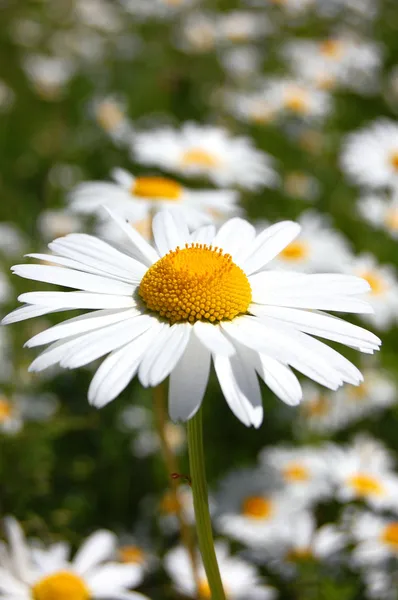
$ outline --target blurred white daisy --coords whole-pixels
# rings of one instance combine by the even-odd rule
[[[0,272],[0,305],[4,304],[9,302],[12,296],[12,288],[9,279],[7,275],[1,271]]]
[[[179,523],[176,512],[181,511],[184,517],[185,522],[192,525],[195,523],[195,514],[194,510],[192,490],[189,484],[180,483],[177,488],[177,497],[170,488],[163,494],[157,507],[156,512],[158,514],[160,529],[166,534],[176,533],[179,529]],[[214,509],[214,505],[212,495],[209,499],[210,512],[212,513]]]
[[[375,194],[365,196],[359,200],[357,205],[359,214],[363,217],[363,219],[375,227],[386,232],[394,239],[398,239],[398,191],[394,190],[394,192],[390,198]]]
[[[240,45],[223,48],[219,51],[218,58],[228,77],[235,82],[241,83],[243,80],[243,83],[258,73],[262,60],[262,54],[258,47],[254,45],[248,45],[244,46]],[[226,95],[224,89],[222,95]]]
[[[14,373],[14,361],[12,355],[12,344],[9,333],[4,327],[0,327],[0,382],[3,383],[10,381],[13,377]]]
[[[19,229],[17,225],[13,223],[2,222],[0,225],[0,253],[4,255],[7,258],[16,256],[24,252],[26,247],[26,240],[23,234]]]
[[[363,512],[356,514],[352,521],[351,528],[351,533],[357,544],[352,554],[352,559],[356,565],[364,567],[370,567],[384,562],[393,557],[398,559],[398,521],[390,518],[386,518],[369,512]]]
[[[393,187],[398,185],[398,123],[387,119],[379,119],[360,130],[348,135],[343,144],[341,159],[341,165],[343,170],[353,183],[374,188],[386,186]]]
[[[272,25],[264,13],[257,13],[250,11],[237,10],[226,13],[220,14],[217,22],[218,28],[218,42],[245,43],[251,42],[259,38],[263,39],[269,34],[272,29]]]
[[[242,469],[230,472],[220,483],[219,490],[215,497],[216,514],[215,519],[216,528],[223,534],[250,546],[272,547],[284,537],[287,517],[303,508],[305,502],[299,502],[297,498],[287,492],[279,478],[278,479],[272,471],[266,472],[260,469]]]
[[[392,470],[392,458],[381,443],[368,437],[358,435],[350,446],[344,447],[330,446],[330,455],[329,462],[331,479],[336,487],[337,498],[342,502],[349,502],[356,499],[362,500],[370,506],[377,510],[387,509],[398,511],[398,478]]]
[[[126,115],[126,102],[114,96],[109,96],[105,97],[99,97],[92,100],[90,110],[99,125],[110,137],[113,141],[117,142],[126,141],[133,133],[133,127]]]
[[[332,107],[332,102],[331,97],[328,92],[313,87],[301,79],[283,78],[271,78],[267,80],[264,86],[263,93],[264,98],[275,114],[292,116],[307,121],[316,120],[321,120],[330,114]]]
[[[291,171],[286,174],[283,184],[284,191],[287,195],[310,203],[318,200],[320,193],[320,182],[314,177],[308,173],[301,171]]]
[[[398,297],[398,282],[395,270],[391,265],[379,265],[376,258],[372,254],[369,253],[358,256],[352,260],[350,265],[345,270],[346,272],[364,279],[369,283],[370,289],[367,299],[375,311],[371,314],[361,315],[361,318],[371,324],[383,330],[387,329],[397,320],[398,314],[397,295]]]
[[[222,220],[239,212],[237,192],[232,190],[200,190],[188,189],[173,179],[149,176],[135,177],[123,169],[114,169],[111,174],[115,182],[85,182],[78,185],[71,193],[69,197],[71,211],[82,214],[98,213],[99,208],[105,205],[133,224],[144,222],[150,223],[153,214],[163,209],[168,209],[177,219],[182,218],[191,230],[201,226]]]
[[[352,253],[348,243],[341,233],[332,228],[324,217],[312,211],[302,213],[298,221],[301,227],[300,235],[292,242],[284,248],[270,264],[271,268],[295,270],[311,273],[318,272],[342,272],[344,267],[348,265],[352,259]]]
[[[30,366],[31,371],[40,371],[56,364],[68,369],[80,367],[108,354],[93,378],[88,395],[90,403],[98,407],[103,406],[118,396],[136,374],[144,387],[156,386],[170,374],[169,410],[172,420],[188,420],[197,412],[205,395],[212,357],[222,391],[232,411],[246,425],[260,426],[263,416],[262,399],[257,374],[284,401],[291,405],[298,404],[302,396],[300,384],[289,365],[330,389],[337,389],[345,382],[357,385],[362,381],[362,375],[354,365],[330,347],[313,338],[312,334],[348,345],[370,354],[379,348],[380,340],[370,332],[319,311],[328,310],[356,313],[369,310],[367,302],[356,297],[369,289],[365,281],[351,276],[327,274],[316,275],[264,270],[266,265],[299,234],[299,225],[288,221],[273,225],[257,236],[253,226],[241,219],[231,219],[216,232],[214,226],[205,226],[192,234],[168,212],[161,212],[154,216],[153,231],[156,248],[152,247],[127,223],[117,216],[112,215],[129,244],[129,255],[94,237],[83,234],[72,234],[48,244],[54,255],[36,254],[30,256],[53,265],[16,265],[12,271],[22,277],[79,290],[67,292],[51,291],[24,293],[18,299],[27,304],[11,313],[3,320],[4,324],[70,309],[89,309],[95,311],[66,321],[38,334],[26,343],[30,347],[51,344]]]
[[[265,585],[253,566],[239,558],[230,555],[228,545],[224,542],[219,541],[214,544],[224,590],[228,598],[232,600],[274,600],[277,594],[275,589]],[[197,598],[197,590],[192,574],[191,563],[184,547],[179,546],[169,551],[166,555],[164,560],[165,568],[175,587],[178,592],[192,598]],[[199,589],[200,597],[211,600],[211,592],[202,563],[199,556]]]
[[[174,37],[174,42],[176,47],[188,52],[203,53],[214,51],[217,39],[217,24],[212,13],[200,12],[189,12],[184,19]]]
[[[189,177],[206,177],[219,186],[237,185],[243,188],[252,189],[273,186],[277,183],[277,176],[272,166],[272,160],[267,154],[254,148],[250,139],[245,137],[234,137],[225,129],[213,126],[203,126],[192,123],[187,123],[179,130],[166,127],[143,133],[137,133],[132,139],[132,147],[136,159],[139,163],[156,166]]]
[[[120,564],[110,560],[116,548],[116,537],[109,531],[99,531],[91,535],[80,548],[72,561],[69,560],[70,548],[66,543],[58,543],[46,549],[28,546],[18,523],[13,518],[7,518],[5,522],[8,545],[3,547],[0,559],[0,598],[25,600],[88,600],[93,597],[98,598],[113,598],[117,600],[145,600],[145,596],[128,590],[140,584],[143,572],[142,567],[136,564]]]
[[[70,58],[57,56],[49,56],[37,54],[28,54],[23,61],[22,65],[27,76],[38,94],[48,100],[56,100],[61,96],[69,82],[74,75],[76,68],[76,64]]]
[[[337,393],[330,394],[325,390],[318,387],[309,382],[303,382],[303,398],[299,408],[299,418],[298,426],[322,434],[333,432],[343,427],[347,424],[346,413],[342,411],[340,405],[337,400]]]
[[[294,494],[301,501],[305,503],[329,496],[332,490],[328,474],[328,455],[323,448],[312,446],[290,447],[277,447],[266,448],[261,451],[259,456],[260,460],[260,464],[269,469],[273,469],[283,481],[290,493]]]
[[[269,7],[274,6],[279,8],[285,13],[289,16],[295,17],[308,10],[312,8],[315,4],[317,0],[266,0],[266,3]],[[248,0],[252,6],[258,6],[264,8],[264,0]]]
[[[197,1],[198,0],[145,0],[145,3],[140,0],[122,0],[122,5],[128,13],[132,14],[135,18],[144,20],[156,18],[163,19],[168,19],[177,17],[188,8],[192,8]]]
[[[30,421],[38,421],[36,422],[46,421],[54,415],[58,407],[58,402],[56,396],[44,393],[38,394],[15,394],[11,396],[4,393],[0,389],[0,432],[11,435],[17,433],[22,430],[25,422]]]
[[[61,237],[74,232],[78,232],[82,230],[84,225],[81,217],[64,209],[55,209],[42,211],[37,220],[37,227],[43,240],[47,242],[57,237]]]

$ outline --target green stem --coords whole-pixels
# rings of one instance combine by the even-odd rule
[[[192,488],[196,522],[196,527],[199,546],[203,562],[212,596],[212,600],[226,600],[214,547],[214,543],[209,508],[203,444],[201,408],[196,415],[189,421],[187,425],[189,458],[190,464],[190,472],[192,480]]]

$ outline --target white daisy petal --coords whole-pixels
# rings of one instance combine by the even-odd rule
[[[123,295],[132,295],[136,287],[120,281],[111,281],[107,278],[65,268],[45,265],[17,265],[12,267],[12,272],[21,277],[58,285],[65,287],[73,288],[90,292]]]
[[[35,305],[26,305],[16,309],[4,317],[0,324],[5,325],[36,317],[45,315],[51,313],[59,312],[67,309],[62,308],[60,310],[53,307],[47,307]]]
[[[189,237],[189,232],[187,227],[185,224],[177,223],[175,219],[170,212],[162,211],[157,213],[153,219],[153,233],[155,242],[160,256],[166,255],[170,250],[174,250],[179,246],[182,250]]]
[[[11,557],[14,565],[16,576],[22,581],[28,583],[31,573],[30,563],[28,550],[23,532],[18,522],[12,517],[6,517],[4,520],[4,525],[7,537],[9,541]]]
[[[299,404],[302,398],[303,393],[299,382],[297,378],[289,368],[270,357],[259,354],[261,368],[257,371],[266,384],[282,401],[291,406],[295,406]]]
[[[19,581],[10,573],[4,568],[0,567],[0,593],[8,594],[6,596],[0,595],[0,598],[6,598],[12,600],[17,597],[19,597],[24,600],[28,599],[29,590],[27,586],[23,583]]]
[[[170,418],[174,421],[186,421],[194,416],[201,405],[204,396],[208,381],[210,369],[211,355],[208,349],[206,349],[195,335],[191,335],[183,355],[170,375],[169,394],[169,410]],[[192,364],[196,366],[192,370]]]
[[[29,372],[39,372],[58,363],[66,356],[76,348],[77,349],[81,343],[81,336],[77,335],[56,342],[52,344],[47,348],[33,361],[29,367]]]
[[[259,235],[256,238],[241,258],[242,264],[246,274],[250,275],[263,267],[269,262],[295,238],[300,232],[300,227],[297,223],[287,221],[278,223],[269,227]]]
[[[116,547],[116,536],[109,531],[101,530],[91,535],[80,548],[75,557],[73,562],[76,572],[81,575],[87,573],[88,571],[102,562],[110,558],[114,552]]]
[[[216,234],[216,229],[214,225],[206,225],[199,228],[191,234],[190,239],[190,243],[200,243],[208,245],[212,245]]]
[[[201,340],[202,344],[208,348],[213,354],[219,354],[225,356],[231,356],[235,353],[235,349],[232,343],[223,335],[222,331],[219,327],[207,322],[201,321],[197,321],[194,325],[194,334]]]
[[[137,304],[134,299],[128,296],[109,295],[104,293],[100,294],[85,292],[29,292],[23,294],[18,297],[19,301],[42,306],[54,306],[54,308],[73,309],[85,309],[128,308],[133,307]]]
[[[140,584],[142,580],[142,570],[138,565],[130,564],[107,563],[106,565],[97,567],[90,572],[87,577],[87,582],[92,593],[95,597],[99,593],[103,594],[107,593],[108,597],[113,595],[115,589],[134,587]]]
[[[221,226],[213,241],[212,245],[220,248],[224,251],[222,252],[231,254],[235,262],[239,262],[241,253],[245,252],[248,246],[252,243],[255,238],[255,229],[251,224],[244,220],[239,218],[235,218],[228,221]]]
[[[139,234],[137,230],[132,227],[126,222],[108,209],[106,209],[111,217],[124,232],[132,243],[138,259],[148,266],[149,266],[158,260],[159,256],[155,249]]]
[[[173,369],[184,352],[190,336],[192,332],[192,326],[188,323],[183,323],[164,328],[160,334],[146,354],[139,368],[138,376],[142,385],[145,387],[157,385],[167,377]]]

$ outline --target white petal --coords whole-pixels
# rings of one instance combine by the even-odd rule
[[[25,347],[34,347],[60,340],[73,335],[85,333],[132,317],[141,313],[140,309],[134,308],[129,309],[100,310],[89,313],[73,318],[69,319],[42,332],[33,337],[25,343]]]
[[[6,517],[4,520],[5,531],[10,547],[12,561],[16,574],[20,580],[28,584],[31,572],[31,562],[29,556],[29,552],[23,531],[18,522],[12,517]]]
[[[235,349],[233,345],[223,334],[219,326],[211,323],[201,321],[197,321],[194,325],[194,334],[199,338],[203,345],[207,347],[213,354],[219,354],[225,356],[231,356],[235,353]]]
[[[107,404],[119,395],[129,383],[134,376],[143,357],[148,347],[159,335],[165,325],[157,321],[151,328],[138,338],[131,342],[121,349],[110,354],[100,366],[94,376],[89,388],[88,395],[88,399],[91,404],[99,408]]]
[[[256,234],[255,229],[252,225],[243,219],[237,218],[231,219],[221,226],[213,241],[212,245],[220,248],[224,251],[222,252],[231,254],[234,262],[239,262],[241,255],[247,252],[247,248],[251,246]]]
[[[160,258],[158,254],[154,248],[139,234],[137,230],[132,227],[126,222],[108,209],[106,209],[112,218],[124,232],[133,244],[135,249],[131,250],[136,254],[137,258],[147,265],[150,266]]]
[[[14,598],[19,597],[24,600],[29,600],[31,596],[29,587],[17,579],[7,570],[1,567],[0,568],[0,598],[7,600],[14,600]],[[4,597],[2,593],[6,594]]]
[[[369,349],[377,349],[382,341],[372,333],[361,327],[354,325],[336,317],[316,312],[311,312],[303,310],[289,308],[260,305],[251,305],[250,312],[261,317],[270,317],[285,323],[304,332],[335,341],[357,348],[364,347],[369,347]]]
[[[208,245],[212,245],[216,234],[216,229],[214,225],[206,225],[199,228],[191,234],[189,241],[193,243],[200,243]]]
[[[13,273],[21,277],[34,280],[76,289],[90,292],[120,295],[132,295],[136,286],[119,281],[70,269],[60,267],[43,265],[15,265],[12,269]]]
[[[67,356],[69,352],[73,351],[74,348],[78,348],[81,342],[79,334],[66,339],[58,341],[48,347],[32,362],[29,368],[29,372],[39,372],[47,368],[56,364],[61,361],[63,357]]]
[[[19,296],[17,300],[31,304],[38,304],[41,306],[53,306],[54,308],[73,309],[87,309],[126,308],[133,307],[137,304],[132,297],[124,296],[91,293],[87,292],[29,292]]]
[[[195,415],[201,404],[204,396],[208,380],[210,369],[211,355],[208,349],[204,347],[195,335],[191,335],[183,355],[170,375],[169,394],[169,410],[170,418],[174,421],[187,421]]]
[[[175,250],[179,246],[182,250],[189,241],[189,232],[185,223],[177,221],[169,211],[161,211],[156,214],[153,219],[153,233],[156,245],[160,256],[163,256],[171,250]]]
[[[261,425],[263,417],[263,409],[260,389],[256,373],[254,367],[239,353],[229,358],[217,355],[214,358],[214,363],[217,376],[224,396],[228,404],[235,416],[247,426],[253,426],[257,428]]]
[[[252,274],[260,269],[278,255],[299,233],[301,228],[298,224],[290,221],[286,221],[275,224],[269,227],[259,235],[256,238],[244,256],[242,256],[242,267],[247,274]]]
[[[142,568],[137,565],[129,564],[108,563],[105,565],[98,567],[89,574],[86,579],[91,592],[95,597],[99,593],[107,593],[108,597],[112,597],[112,593],[122,590],[126,590],[131,587],[134,587],[140,584],[143,578],[142,573]]]
[[[284,402],[291,406],[295,406],[300,403],[302,396],[302,390],[299,381],[292,371],[286,366],[270,357],[260,354],[259,356],[261,367],[258,371],[259,374],[269,388]]]
[[[35,305],[26,305],[16,309],[4,317],[0,324],[6,325],[28,319],[33,318],[47,314],[61,311],[66,309],[57,309],[53,307],[46,307]]]
[[[76,572],[82,575],[100,563],[112,557],[116,547],[116,536],[111,532],[104,530],[100,530],[88,537],[79,550],[74,558],[73,563]]]

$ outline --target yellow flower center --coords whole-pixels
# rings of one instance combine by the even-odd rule
[[[56,573],[44,578],[33,586],[32,591],[34,600],[90,600],[90,593],[84,581],[79,577],[73,573],[64,571]]]
[[[398,171],[398,150],[392,153],[390,157],[390,163],[394,170]]]
[[[327,397],[320,395],[302,405],[302,410],[307,417],[321,417],[327,415],[329,411],[330,405]]]
[[[159,177],[137,177],[134,181],[131,191],[132,195],[153,200],[161,199],[174,200],[180,200],[183,192],[182,186],[177,182],[170,179]]]
[[[309,250],[308,246],[305,242],[301,241],[293,241],[284,248],[280,254],[282,258],[288,261],[298,261],[305,260],[309,254]]]
[[[330,58],[337,59],[341,57],[343,53],[344,45],[341,40],[329,39],[320,44],[320,53],[324,56]]]
[[[286,480],[291,482],[295,482],[308,481],[309,479],[309,474],[308,469],[304,466],[297,463],[292,463],[283,469],[283,475]]]
[[[360,273],[359,276],[366,280],[369,284],[371,288],[371,295],[381,295],[387,291],[387,285],[385,281],[381,275],[374,271],[366,271]]]
[[[11,417],[12,413],[12,406],[11,404],[6,397],[0,397],[0,423],[4,423],[6,421]]]
[[[398,551],[398,521],[396,522],[392,522],[384,528],[381,537],[382,541],[389,545],[393,547],[394,550]]]
[[[196,166],[202,168],[213,168],[218,166],[220,162],[219,159],[212,154],[200,148],[192,148],[184,152],[181,158],[181,162],[183,166]]]
[[[243,501],[241,510],[243,515],[250,518],[259,520],[268,519],[272,514],[273,510],[272,505],[272,501],[263,497],[259,496],[252,496],[248,497]]]
[[[124,116],[118,106],[112,102],[108,101],[100,104],[97,109],[96,113],[96,117],[99,124],[105,131],[111,131],[115,130],[122,121]]]
[[[118,553],[120,562],[124,563],[133,564],[142,564],[145,560],[145,553],[142,549],[137,546],[131,545],[120,547]]]
[[[251,301],[251,288],[247,276],[232,260],[231,256],[218,248],[201,244],[186,244],[186,248],[171,251],[148,269],[140,283],[139,294],[149,309],[155,311],[171,323],[204,320],[217,323],[223,320],[233,320],[237,315],[246,313]]]
[[[288,91],[285,100],[285,107],[292,112],[299,114],[307,114],[309,107],[309,99],[308,94],[305,90],[297,89],[293,89]]]
[[[310,548],[306,548],[302,547],[304,548],[298,548],[292,549],[288,552],[286,557],[288,561],[296,562],[308,560],[312,558],[313,556],[312,550]]]
[[[354,489],[358,497],[365,497],[373,495],[382,496],[384,493],[384,488],[382,484],[375,478],[369,475],[359,473],[354,475],[349,478],[348,482]]]
[[[199,582],[198,590],[200,598],[208,599],[211,600],[212,597],[210,587],[207,580],[205,579],[204,579]]]
[[[389,210],[388,210],[386,214],[384,219],[386,227],[390,230],[394,232],[398,232],[398,210],[397,208],[393,208]]]
[[[161,500],[160,505],[160,509],[163,514],[169,514],[167,515],[175,514],[180,510],[181,504],[178,498],[171,491],[167,491]]]

